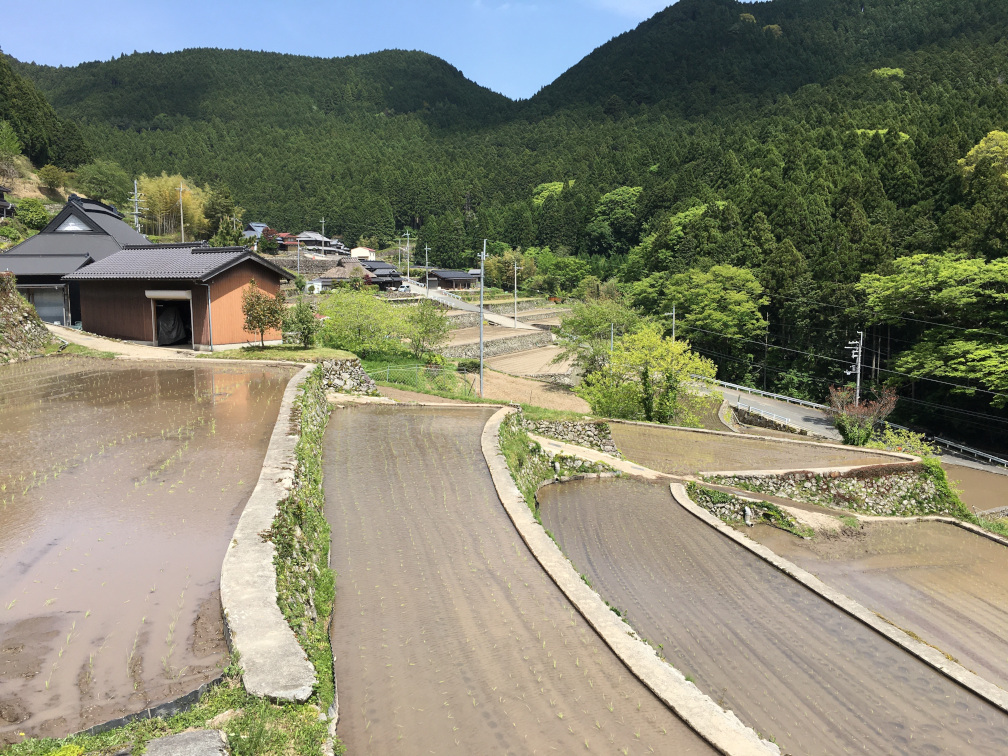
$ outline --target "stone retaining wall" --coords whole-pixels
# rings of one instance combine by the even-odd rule
[[[479,313],[463,312],[465,313],[448,315],[449,326],[452,330],[479,326]]]
[[[528,350],[552,344],[552,334],[541,331],[535,331],[522,336],[497,339],[484,342],[484,357],[486,358]],[[448,359],[479,359],[479,342],[442,349],[441,354]]]
[[[520,377],[532,379],[567,387],[573,387],[576,383],[576,376],[571,372],[565,373],[526,374]]]
[[[542,309],[548,306],[548,302],[542,298],[535,300],[518,301],[517,308],[519,313],[524,311]],[[496,304],[484,306],[485,311],[506,316],[513,316],[514,312],[514,303],[510,304]]]
[[[713,476],[706,479],[711,482],[802,502],[839,507],[872,515],[893,516],[909,516],[927,514],[961,514],[961,504],[946,497],[939,484],[928,472],[924,465],[911,463],[893,466],[885,465],[866,467],[847,472],[815,473],[802,471],[775,475],[751,475]]]
[[[14,274],[0,271],[0,364],[19,360],[41,351],[50,340],[50,336],[34,309],[16,290]]]
[[[803,429],[765,417],[758,413],[745,410],[738,407],[733,407],[735,415],[739,422],[749,426],[762,428],[801,435],[808,435],[807,431]]]
[[[618,458],[623,458],[612,438],[609,424],[599,421],[581,422],[575,421],[533,421],[523,418],[523,427],[537,434],[569,443],[590,448],[609,454]]]
[[[323,374],[323,385],[326,390],[350,394],[376,396],[379,392],[374,382],[363,368],[358,358],[340,360],[328,360],[321,363]]]

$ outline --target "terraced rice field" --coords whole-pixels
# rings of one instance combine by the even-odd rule
[[[0,744],[21,740],[18,734],[60,736],[176,698],[217,675],[226,656],[219,593],[220,563],[241,511],[257,480],[290,369],[161,363],[155,366],[81,358],[49,358],[0,368],[0,568]]]
[[[902,628],[912,632],[959,660],[965,667],[1008,690],[1008,640],[1003,632],[1008,625],[1008,547],[954,526],[932,522],[910,523],[868,523],[854,536],[804,540],[768,526],[759,526],[749,531],[749,535]]]
[[[577,568],[582,569],[602,596],[626,612],[631,625],[658,646],[678,669],[695,679],[698,686],[762,734],[775,739],[787,754],[901,753],[994,754],[1008,752],[1008,715],[963,689],[689,514],[675,503],[666,487],[622,478],[609,481],[583,481],[551,486],[540,491],[542,519]]]
[[[868,465],[891,463],[894,458],[846,448],[835,448],[809,443],[798,443],[737,435],[700,433],[676,428],[612,423],[611,430],[616,445],[627,459],[649,468],[669,474],[680,475],[714,471],[768,470],[781,469],[796,470],[814,468]]]
[[[480,449],[480,436],[491,411],[370,406],[333,412],[325,442],[326,515],[333,528],[332,565],[338,574],[335,616],[331,632],[341,712],[337,733],[352,754],[491,753],[539,754],[554,753],[692,754],[713,752],[627,671],[569,604],[524,546],[498,499]]]

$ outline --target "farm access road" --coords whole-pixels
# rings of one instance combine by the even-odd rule
[[[570,753],[582,750],[637,753],[713,753],[708,746],[632,675],[572,607],[525,546],[502,507],[481,451],[481,435],[491,410],[470,408],[416,408],[370,405],[334,411],[325,439],[326,515],[332,527],[332,565],[338,574],[335,613],[331,631],[341,715],[337,733],[351,753],[409,754],[463,749],[473,753]]]

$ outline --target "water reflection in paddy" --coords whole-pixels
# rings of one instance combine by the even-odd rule
[[[224,655],[218,591],[220,563],[240,512],[256,482],[290,369],[191,363],[147,364],[77,358],[53,358],[0,368],[0,541],[0,743],[12,741],[22,730],[30,735],[61,735],[174,698],[215,676]]]

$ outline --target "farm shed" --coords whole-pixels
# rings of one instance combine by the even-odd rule
[[[469,272],[464,271],[442,270],[435,270],[430,272],[431,288],[450,289],[468,289],[478,285],[479,281],[479,275],[474,276]]]
[[[267,294],[274,295],[279,291],[282,280],[291,278],[290,274],[244,247],[213,247],[189,244],[132,246],[64,277],[79,286],[83,329],[100,335],[153,345],[173,344],[211,351],[242,346],[258,341],[258,336],[245,331],[241,295],[252,279]],[[281,343],[282,335],[278,329],[265,332],[266,343]]]
[[[81,319],[79,294],[76,282],[63,282],[63,276],[119,252],[127,245],[148,245],[148,239],[127,223],[115,208],[96,201],[71,195],[66,205],[40,233],[27,239],[0,256],[0,269],[16,274],[18,291],[36,308],[41,319],[46,322],[69,325]]]

